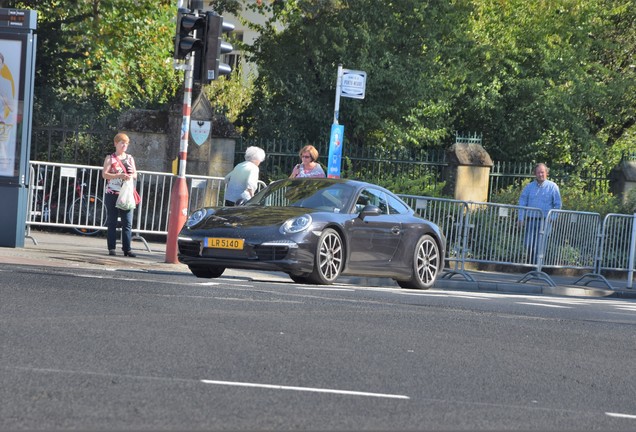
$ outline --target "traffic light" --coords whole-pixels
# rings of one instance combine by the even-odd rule
[[[230,65],[221,62],[221,55],[231,52],[233,49],[232,45],[222,39],[223,33],[229,33],[233,31],[235,27],[232,23],[224,22],[223,17],[214,12],[206,12],[206,22],[205,39],[201,64],[200,75],[201,83],[206,84],[217,79],[221,75],[225,75],[230,74],[232,70]]]
[[[193,51],[203,48],[204,42],[201,37],[201,31],[198,39],[196,34],[197,30],[205,30],[206,22],[205,17],[192,13],[189,9],[179,8],[177,15],[177,23],[175,40],[174,59],[179,60],[183,60]]]

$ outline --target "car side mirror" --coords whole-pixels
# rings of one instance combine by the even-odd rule
[[[383,214],[381,210],[378,206],[372,205],[366,205],[359,214],[359,218],[363,219],[367,216],[375,216]]]

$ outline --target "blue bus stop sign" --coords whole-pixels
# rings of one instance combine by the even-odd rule
[[[341,166],[342,152],[344,137],[344,125],[332,124],[330,138],[327,178],[340,178],[341,172]]]

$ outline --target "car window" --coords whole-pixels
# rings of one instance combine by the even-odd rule
[[[274,190],[267,194],[261,204],[267,206],[278,206],[282,207],[290,205],[289,199],[286,197],[288,196],[286,187],[280,188]]]
[[[369,188],[362,190],[356,201],[356,205],[355,210],[357,214],[367,205],[373,205],[379,207],[384,214],[388,213],[388,207],[386,199],[386,195],[381,191],[376,189]]]
[[[312,181],[293,181],[289,180],[271,185],[265,190],[258,193],[247,205],[252,205],[273,206],[278,207],[293,206],[311,208],[338,213],[348,208],[351,197],[353,193],[353,189],[350,185],[329,183]]]
[[[389,211],[390,214],[406,214],[410,213],[410,208],[402,202],[393,196],[386,194],[387,199]]]

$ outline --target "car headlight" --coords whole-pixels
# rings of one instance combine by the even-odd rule
[[[188,227],[192,227],[196,225],[202,221],[206,216],[208,212],[207,210],[203,209],[199,209],[190,215],[185,225]]]
[[[312,224],[312,219],[310,215],[307,214],[300,216],[289,219],[283,223],[279,231],[284,234],[290,234],[300,232],[308,228]]]

